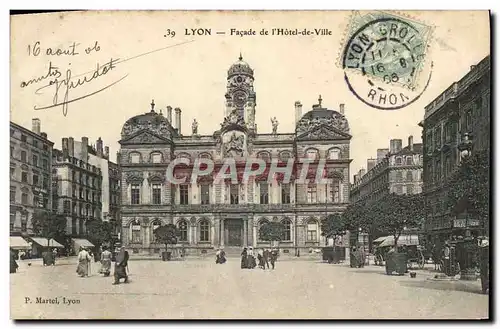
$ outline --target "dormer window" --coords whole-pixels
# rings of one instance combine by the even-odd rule
[[[308,151],[307,149],[306,156],[309,159],[315,160],[318,159],[318,150],[314,149],[309,149]]]
[[[134,153],[130,155],[130,163],[140,163],[140,154],[136,153]]]
[[[161,153],[153,153],[151,156],[152,163],[161,163],[162,161],[162,157]]]

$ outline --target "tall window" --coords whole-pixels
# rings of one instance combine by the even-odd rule
[[[140,185],[138,184],[132,184],[131,187],[131,204],[136,205],[140,203]]]
[[[309,149],[308,151],[307,149],[306,156],[309,160],[310,159],[316,160],[318,157],[318,151],[315,149]]]
[[[307,241],[310,242],[317,242],[317,237],[318,225],[316,221],[312,219],[307,222]]]
[[[21,151],[21,160],[22,162],[26,162],[27,161],[26,157],[27,159],[26,151]]]
[[[46,159],[42,159],[42,167],[44,170],[48,170],[48,160]]]
[[[230,203],[233,204],[239,204],[239,189],[237,184],[234,184],[230,186]]]
[[[401,165],[402,163],[402,158],[401,157],[397,157],[396,160],[396,165]]]
[[[10,146],[10,156],[13,157],[14,157],[14,147],[12,146]]]
[[[21,135],[21,141],[23,142],[27,142],[27,136],[25,135]]]
[[[157,204],[155,205],[161,204],[161,185],[159,184],[153,184],[152,187],[152,198],[153,204]]]
[[[188,241],[188,225],[186,221],[185,220],[181,220],[178,225],[180,235],[179,239],[184,242],[187,241]]]
[[[307,202],[310,203],[317,203],[317,188],[316,184],[308,184],[307,189]]]
[[[130,162],[133,163],[139,163],[140,161],[140,154],[136,153],[132,153],[130,156]]]
[[[180,203],[181,205],[185,205],[189,204],[189,199],[188,186],[187,184],[183,184],[179,186],[180,199]]]
[[[262,241],[261,233],[261,229],[263,225],[267,224],[270,222],[266,219],[263,219],[259,221],[258,239],[260,241]]]
[[[260,204],[268,204],[269,202],[269,195],[268,186],[267,182],[263,182],[259,184],[260,190]]]
[[[465,120],[466,132],[470,132],[472,129],[472,111],[470,110],[468,111],[467,111],[465,116],[466,118]]]
[[[10,201],[11,203],[15,203],[16,199],[16,190],[14,189],[15,190],[10,190]]]
[[[28,173],[26,172],[22,172],[21,180],[23,183],[27,183],[28,181]]]
[[[340,201],[340,182],[335,180],[334,180],[332,184],[331,193],[331,201],[335,203],[339,203]]]
[[[402,172],[400,171],[396,171],[395,174],[395,178],[397,182],[401,182],[403,179]]]
[[[291,200],[290,193],[290,184],[282,184],[281,187],[282,203],[285,204],[290,204]]]
[[[413,175],[412,171],[408,170],[410,171],[407,171],[406,176],[406,180],[410,182],[413,181]]]
[[[139,220],[134,220],[131,224],[131,242],[134,243],[141,243],[141,226]]]
[[[40,199],[38,195],[34,195],[33,198],[33,206],[35,207],[39,207],[40,205]]]
[[[38,156],[34,154],[33,155],[33,166],[38,167]]]
[[[407,185],[406,188],[406,193],[409,194],[409,195],[414,193],[413,190],[413,185]]]
[[[14,229],[14,225],[16,220],[16,213],[11,211],[10,214],[10,229],[12,230]]]
[[[35,174],[33,174],[33,185],[38,186],[39,184],[39,176]]]
[[[340,150],[336,148],[332,149],[330,149],[328,153],[328,159],[331,160],[335,160],[340,158]]]
[[[284,234],[283,241],[291,241],[291,221],[287,219],[286,219],[282,222],[284,226]]]
[[[413,165],[413,157],[409,156],[407,157],[406,158],[406,165]]]
[[[162,155],[159,153],[153,153],[151,156],[153,164],[154,163],[161,163],[162,161]]]
[[[202,184],[201,187],[201,204],[210,204],[210,188],[209,190],[210,185],[208,184]]]
[[[28,194],[26,193],[22,193],[22,196],[21,201],[23,205],[27,205],[28,203]]]
[[[161,226],[161,221],[157,219],[153,221],[151,228],[151,235],[153,239],[152,240],[156,242],[157,242],[156,235],[154,234],[155,230]]]
[[[203,242],[208,242],[210,237],[210,226],[208,220],[202,220],[200,223],[200,241]]]
[[[27,230],[27,221],[22,221],[21,224],[21,231],[26,232]]]

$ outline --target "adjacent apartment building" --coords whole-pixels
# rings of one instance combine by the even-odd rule
[[[447,205],[447,180],[461,161],[459,147],[467,139],[472,141],[472,151],[490,149],[490,87],[491,83],[490,68],[490,56],[487,56],[476,65],[472,65],[469,72],[459,81],[452,84],[429,104],[425,108],[425,118],[420,124],[423,129],[422,135],[424,146],[424,192],[428,209],[425,226],[429,239],[447,240],[453,235],[478,235],[482,224],[471,214],[464,213],[457,216],[451,214]]]
[[[51,172],[52,168],[51,161],[53,149],[53,142],[47,139],[47,134],[41,131],[41,121],[36,118],[32,120],[32,131],[15,123],[10,122],[10,231],[11,235],[33,235],[31,219],[35,209],[44,209],[50,211],[52,206],[51,177]]]

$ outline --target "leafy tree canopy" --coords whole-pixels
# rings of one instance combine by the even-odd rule
[[[179,229],[173,224],[168,224],[166,225],[160,226],[154,230],[154,234],[157,241],[161,243],[165,244],[166,248],[168,248],[168,244],[173,245],[177,244],[180,233]]]
[[[86,223],[88,239],[97,246],[102,245],[107,242],[111,242],[113,238],[113,223],[98,220],[94,220]]]
[[[339,213],[333,213],[322,219],[321,224],[322,235],[328,238],[334,238],[334,239],[338,236],[343,236],[346,232],[346,224],[345,219],[343,215]]]
[[[66,236],[66,230],[67,222],[65,216],[61,214],[57,214],[49,212],[42,210],[36,210],[33,214],[32,219],[33,232],[38,235],[47,239],[48,244],[51,239],[55,239],[57,237]]]
[[[259,230],[260,238],[261,240],[266,241],[272,242],[273,241],[282,241],[285,237],[285,227],[283,223],[279,222],[267,222],[260,226]]]

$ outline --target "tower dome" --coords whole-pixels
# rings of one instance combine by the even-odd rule
[[[250,65],[244,61],[242,56],[240,52],[239,60],[232,65],[231,66],[228,71],[228,77],[231,77],[235,75],[247,75],[253,77],[254,72]]]
[[[154,110],[154,100],[151,104],[151,110],[143,114],[137,115],[128,119],[123,126],[121,133],[122,139],[129,137],[142,130],[147,130],[161,137],[168,138],[171,136],[172,129],[171,125],[161,112],[159,113]]]

